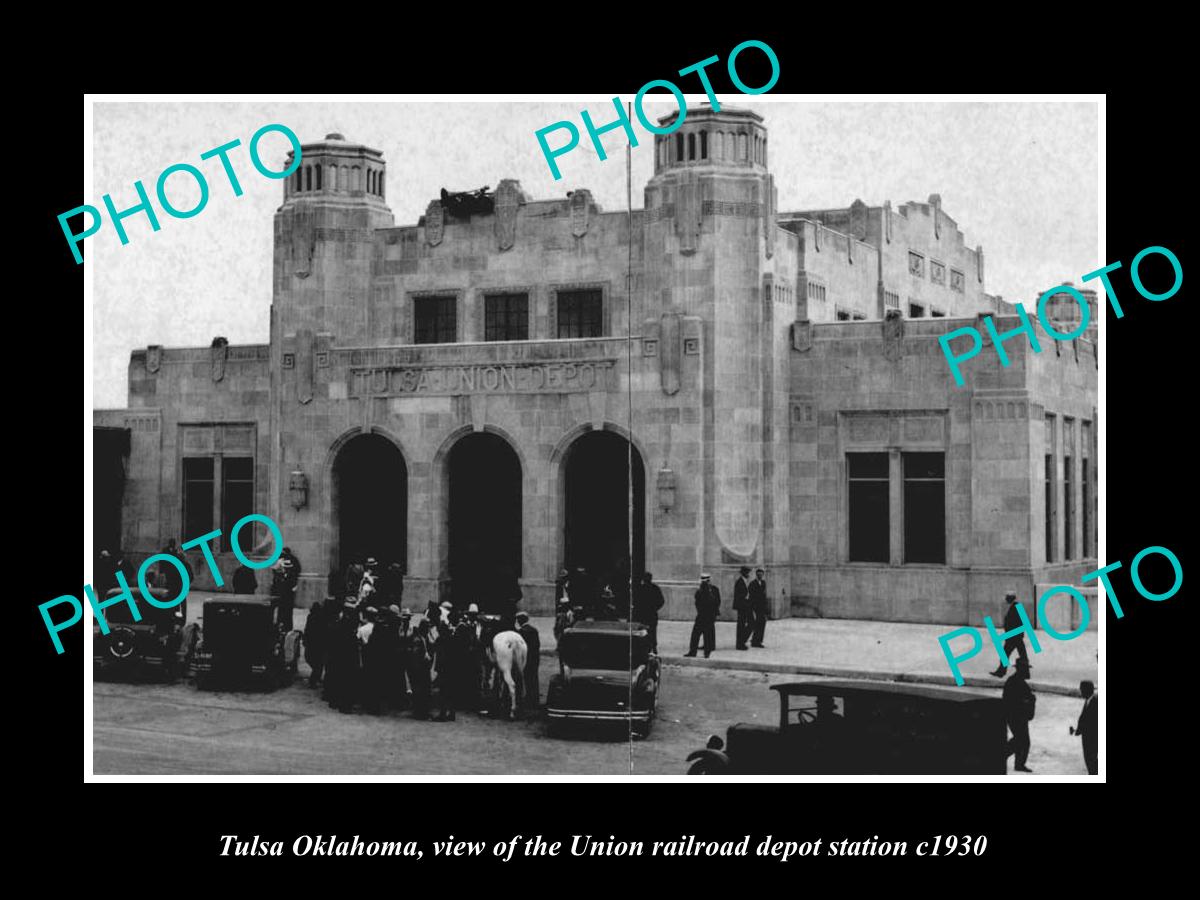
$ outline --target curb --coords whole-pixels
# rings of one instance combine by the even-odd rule
[[[663,665],[781,674],[804,675],[846,679],[856,679],[955,687],[953,676],[919,673],[887,672],[829,666],[820,666],[707,658],[659,655]],[[1079,697],[1078,687],[1030,680],[1030,687],[1034,692]],[[1000,689],[1005,681],[992,677],[964,676],[964,687]],[[546,648],[541,650],[542,657],[557,658],[556,650]]]

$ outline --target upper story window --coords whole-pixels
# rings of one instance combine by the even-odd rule
[[[900,309],[900,298],[898,293],[885,290],[884,295],[885,303],[885,307],[889,308]]]
[[[510,294],[489,294],[484,297],[485,310],[484,337],[485,341],[504,341],[527,340],[529,331],[529,316],[528,293],[512,293]]]
[[[867,317],[865,313],[859,312],[857,311],[853,313],[853,320],[856,321],[866,320]]]
[[[827,294],[825,285],[816,283],[809,281],[807,287],[807,293],[808,299],[822,301],[826,299]]]
[[[889,562],[889,458],[886,452],[846,453],[848,476],[848,557],[850,562]]]
[[[838,308],[836,311],[836,321],[851,321],[851,315],[849,311],[842,309]]]
[[[911,275],[919,277],[924,277],[925,258],[920,254],[909,250],[909,270]]]
[[[925,308],[924,306],[910,301],[909,306],[909,318],[920,318],[925,316]]]
[[[903,517],[904,563],[921,563],[944,564],[946,560],[945,535],[945,452],[904,452],[902,456],[904,513]]]
[[[930,260],[930,279],[933,283],[945,285],[946,270],[944,264],[934,260]]]
[[[931,308],[930,313],[931,317],[945,317],[945,312],[937,308]]]
[[[603,336],[603,292],[599,289],[557,291],[556,300],[557,338],[593,338]]]
[[[451,343],[457,341],[456,300],[455,295],[419,297],[414,298],[414,343],[422,344],[437,343]]]
[[[964,292],[964,274],[960,271],[951,268],[950,273],[950,285],[951,289],[960,292]]]

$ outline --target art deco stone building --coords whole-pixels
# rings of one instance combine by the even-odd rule
[[[918,622],[979,623],[1011,586],[1030,599],[1040,583],[1072,583],[1096,562],[1096,357],[1093,341],[1006,342],[1012,364],[1002,368],[991,346],[964,367],[966,386],[956,387],[937,340],[945,332],[1012,308],[985,292],[984,250],[970,247],[935,193],[925,202],[799,211],[779,209],[763,119],[750,111],[689,109],[684,126],[655,142],[655,170],[640,210],[602,211],[586,189],[552,200],[531,199],[512,179],[499,182],[491,211],[458,214],[436,199],[416,225],[395,225],[387,200],[386,162],[380,152],[333,135],[303,147],[302,167],[288,179],[274,222],[274,284],[268,345],[138,349],[130,356],[128,409],[96,411],[97,538],[138,560],[169,538],[189,540],[255,511],[270,514],[304,564],[302,604],[324,594],[328,570],[367,554],[406,565],[406,605],[449,593],[462,601],[504,570],[520,579],[527,609],[548,612],[559,568],[580,565],[614,581],[648,567],[666,590],[669,617],[690,617],[697,573],[708,569],[727,595],[739,564],[767,568],[775,615],[808,614]],[[227,579],[236,563],[226,543],[217,555]],[[212,584],[196,551],[200,587]],[[1000,317],[1001,332],[1020,324],[1014,315]]]

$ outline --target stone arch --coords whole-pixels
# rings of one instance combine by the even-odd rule
[[[406,497],[411,496],[410,481],[408,470],[412,459],[399,439],[392,432],[380,426],[354,426],[339,434],[330,445],[322,465],[321,478],[321,495],[315,511],[319,517],[319,521],[326,523],[324,554],[328,567],[338,567],[340,551],[339,500],[335,486],[335,468],[339,455],[354,439],[365,436],[376,435],[385,439],[398,451],[405,467]],[[412,504],[408,503],[406,513],[406,533],[411,534]]]

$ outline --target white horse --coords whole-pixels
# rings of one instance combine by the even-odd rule
[[[516,631],[505,631],[495,634],[487,651],[488,658],[493,668],[493,681],[497,670],[502,677],[507,688],[510,700],[509,719],[515,718],[519,703],[524,694],[524,681],[523,674],[527,659],[528,648],[523,638]],[[499,693],[499,684],[495,688]]]

